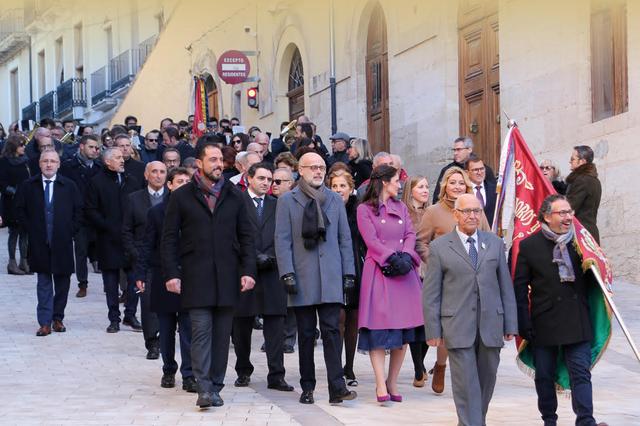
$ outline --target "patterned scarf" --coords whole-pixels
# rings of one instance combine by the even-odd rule
[[[553,262],[558,265],[559,274],[561,282],[575,282],[575,275],[570,255],[567,247],[573,240],[575,232],[573,225],[572,225],[567,233],[563,234],[557,234],[551,230],[546,223],[541,223],[542,233],[547,239],[556,243],[556,244],[553,250]]]
[[[302,230],[301,234],[304,240],[304,247],[308,250],[314,249],[317,245],[320,239],[326,242],[326,227],[327,219],[325,214],[321,207],[326,202],[326,196],[322,191],[322,187],[318,188],[314,188],[303,179],[299,179],[298,185],[302,193],[311,199],[309,203],[305,206],[302,222]]]
[[[209,183],[209,179],[202,176],[199,170],[196,170],[193,176],[193,180],[196,185],[202,192],[204,196],[210,210],[213,213],[223,185],[224,183],[224,178],[222,175],[219,180],[212,185]]]

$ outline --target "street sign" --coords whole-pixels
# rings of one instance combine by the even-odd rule
[[[228,84],[236,84],[245,82],[249,76],[250,70],[250,64],[249,60],[245,54],[236,50],[230,50],[223,53],[219,58],[217,62],[217,71],[220,78],[222,80]]]

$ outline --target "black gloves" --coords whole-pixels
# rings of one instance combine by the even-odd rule
[[[381,267],[383,275],[391,277],[404,275],[410,272],[414,268],[413,262],[411,257],[408,253],[402,252],[396,252],[390,256],[386,261],[388,265]]]
[[[343,275],[343,289],[344,301],[345,305],[353,305],[357,302],[358,294],[356,294],[355,275]]]
[[[523,329],[519,331],[519,333],[520,337],[521,337],[529,342],[529,344],[533,344],[535,339],[535,333],[533,329],[534,328],[528,327],[525,329]]]
[[[276,263],[276,259],[273,257],[267,254],[262,253],[258,253],[256,259],[257,268],[260,270],[264,270],[271,269]]]
[[[298,292],[298,287],[296,277],[294,273],[288,273],[281,277],[281,281],[285,287],[286,292],[291,295],[296,295]]]

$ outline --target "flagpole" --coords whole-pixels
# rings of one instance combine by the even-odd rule
[[[640,354],[618,310],[616,305],[611,297],[611,293],[607,289],[597,269],[594,265],[591,265],[590,268],[598,283],[604,295],[607,302],[615,316],[630,346],[639,362],[640,362]]]

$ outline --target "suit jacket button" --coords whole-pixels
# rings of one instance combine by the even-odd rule
[[[557,297],[557,301],[562,301],[562,297]]]
[[[400,239],[400,243],[403,243],[404,240],[402,239]]]
[[[385,224],[386,222],[385,218],[384,220],[383,218],[381,221],[382,224]]]
[[[399,224],[403,224],[403,221],[401,220],[398,221]]]
[[[472,311],[476,311],[476,307],[472,307],[471,309]]]

